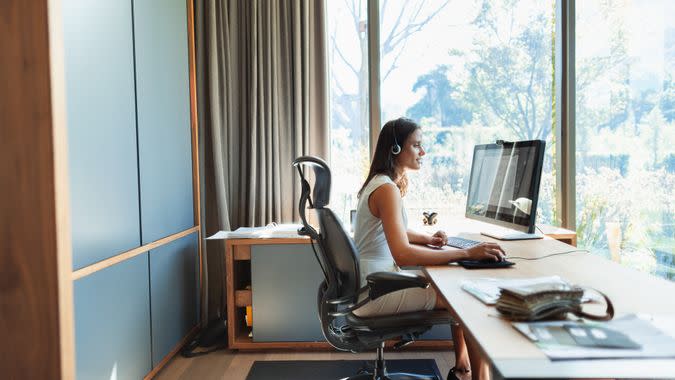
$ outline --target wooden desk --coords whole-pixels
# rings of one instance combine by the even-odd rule
[[[577,236],[575,231],[568,230],[563,228],[547,225],[538,225],[538,226],[543,234],[556,240],[566,243],[575,247],[577,246]]]
[[[447,232],[449,236],[455,235],[462,232],[471,231],[475,233],[484,232],[488,232],[497,233],[505,228],[465,218],[451,218],[432,226],[422,225],[414,219],[409,228],[425,231],[432,234],[438,230],[442,230]],[[575,231],[549,225],[537,224],[536,232],[551,238],[568,244],[576,247],[577,243],[577,236]]]
[[[554,275],[559,275],[570,282],[595,288],[607,294],[614,304],[616,315],[639,313],[675,315],[675,303],[672,299],[675,292],[675,283],[636,271],[600,257],[581,252],[575,252],[532,261],[512,259],[518,264],[508,269],[466,270],[457,266],[440,266],[423,268],[450,311],[464,326],[467,338],[477,344],[496,370],[495,377],[514,378],[607,378],[672,378],[675,374],[675,360],[597,360],[552,362],[532,343],[515,330],[508,321],[502,320],[494,307],[488,307],[460,288],[461,280],[483,277],[519,278]],[[499,242],[509,256],[518,256],[532,258],[575,249],[569,245],[550,238],[540,240],[504,242],[466,231],[478,231],[485,227],[468,220],[462,227],[455,226],[456,230],[448,230],[449,234],[457,235],[476,240]],[[587,310],[599,313],[603,311],[604,305],[596,305]]]
[[[303,330],[314,329],[320,331],[315,299],[318,286],[321,280],[321,271],[310,247],[310,238],[297,238],[245,239],[230,239],[225,242],[226,285],[228,329],[228,345],[229,349],[250,350],[287,349],[318,350],[327,350],[333,348],[322,338],[298,340],[295,336],[286,335],[289,339],[275,340],[255,340],[248,335],[251,329],[244,324],[244,315],[247,306],[253,306],[253,328],[258,325],[258,331],[262,331],[260,321],[265,317],[298,320],[309,320]],[[295,307],[292,313],[285,312],[278,316],[256,315],[256,306],[260,309],[270,307],[269,297],[262,298],[260,289],[256,292],[254,271],[260,273],[261,265],[255,265],[256,252],[270,259],[263,263],[268,267],[274,263],[284,266],[278,257],[285,257],[290,261],[286,264],[294,267],[311,263],[316,267],[303,273],[301,282],[305,285],[300,285],[290,277],[287,281],[280,281],[279,285],[281,294],[277,300],[282,303],[294,302]],[[452,348],[451,340],[431,336],[420,340],[408,347],[412,349],[439,349],[448,350]],[[297,305],[297,297],[291,296],[300,292],[307,293],[306,300]],[[285,273],[283,268],[275,266],[273,271]],[[288,276],[297,276],[300,274],[288,272]],[[388,346],[392,346],[395,342],[388,342]],[[261,304],[260,299],[269,301]],[[447,327],[447,336],[450,333]],[[316,277],[313,281],[312,276]]]

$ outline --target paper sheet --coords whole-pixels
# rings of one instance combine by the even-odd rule
[[[541,326],[560,326],[571,323],[570,321],[560,321],[525,323],[511,323],[516,329],[531,340],[552,360],[567,360],[613,358],[675,358],[675,339],[661,328],[658,323],[652,323],[658,319],[630,314],[605,322],[586,322],[591,326],[598,325],[619,331],[627,335],[635,342],[641,345],[641,349],[615,349],[584,347],[576,345],[536,342],[536,334],[532,333],[532,329]],[[674,321],[672,316],[666,324],[672,325]],[[660,324],[666,319],[659,319]]]
[[[213,235],[207,238],[207,240],[230,239],[261,238],[302,238],[297,232],[302,226],[301,224],[271,224],[263,227],[241,227],[233,231],[220,231]]]

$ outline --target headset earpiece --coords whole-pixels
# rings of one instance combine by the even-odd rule
[[[391,149],[392,154],[394,155],[398,155],[401,151],[401,146],[398,144],[396,136],[395,128],[396,122],[395,122],[393,123],[392,124],[392,132],[394,139],[394,144]]]
[[[397,155],[401,152],[401,148],[400,145],[396,144],[391,149],[393,155]]]

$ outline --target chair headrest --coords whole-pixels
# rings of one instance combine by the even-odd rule
[[[299,166],[308,166],[313,170],[315,179],[314,187],[312,197],[313,208],[322,208],[328,205],[330,198],[331,176],[330,170],[325,161],[317,157],[311,156],[301,156],[293,161],[293,166],[299,168],[303,180],[305,180],[304,175]]]

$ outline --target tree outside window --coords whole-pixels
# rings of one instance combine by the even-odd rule
[[[382,122],[405,115],[422,124],[427,155],[422,170],[410,177],[411,188],[405,201],[413,222],[421,222],[422,211],[437,211],[440,218],[463,217],[473,145],[503,140],[545,139],[546,149],[537,220],[537,224],[557,224],[559,217],[556,208],[556,177],[555,52],[555,2],[532,0],[431,0],[379,1],[380,62],[380,109]],[[619,0],[612,1],[588,0],[576,1],[576,128],[576,222],[579,246],[639,269],[675,279],[675,111],[675,18],[675,2],[665,0],[641,1]],[[356,207],[356,194],[366,175],[369,163],[368,65],[366,0],[328,1],[331,87],[331,164],[335,178],[331,204],[343,221],[349,221],[349,210]]]
[[[675,279],[675,114],[673,79],[675,68],[675,4],[671,1],[589,1],[577,1],[576,30],[576,198],[577,232],[580,246],[624,264],[671,279]]]

